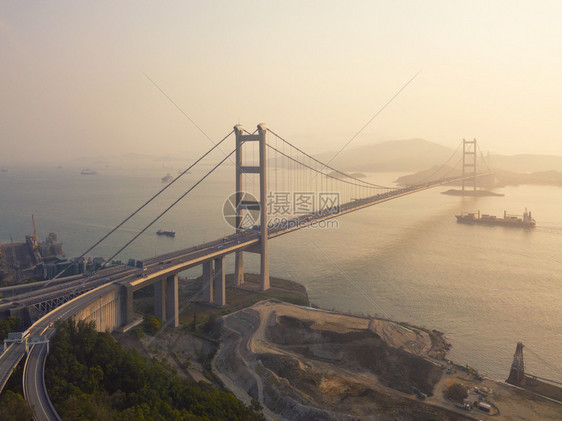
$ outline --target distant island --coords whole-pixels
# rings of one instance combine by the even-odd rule
[[[332,160],[331,165],[351,175],[355,176],[354,172],[407,172],[411,174],[397,179],[398,185],[416,184],[422,180],[426,182],[441,177],[427,178],[434,172],[439,176],[449,176],[460,175],[460,170],[457,174],[448,167],[444,166],[439,169],[439,165],[447,161],[453,153],[454,149],[426,140],[418,138],[410,139],[389,141],[345,149]],[[490,153],[487,159],[489,167],[496,173],[496,186],[529,184],[562,186],[562,157],[553,155],[525,154],[514,155],[510,156]],[[314,156],[319,160],[326,161],[334,157],[333,151]],[[492,143],[480,146],[493,148]]]
[[[562,186],[562,171],[556,171],[552,170],[548,171],[539,171],[528,173],[520,173],[501,170],[496,171],[497,185],[499,186],[529,184],[538,185],[547,185]]]
[[[315,154],[314,158],[324,162],[330,162],[330,165],[355,178],[363,178],[366,173],[375,172],[418,172],[446,162],[455,150],[447,146],[419,138],[392,140],[347,148],[338,153],[331,151]],[[559,185],[562,177],[562,156],[533,154],[505,155],[489,153],[489,167],[497,173],[503,172],[499,183],[507,185],[528,184],[540,184]],[[184,154],[178,154],[172,157],[131,153],[120,155],[88,156],[75,159],[69,164],[86,168],[105,166],[125,168],[154,167],[171,168],[171,164],[178,166]],[[290,159],[283,157],[269,158],[269,166],[279,168],[290,168]],[[487,143],[482,142],[481,147],[494,148],[493,142]],[[334,172],[329,174],[338,178],[342,175]]]
[[[553,170],[547,171],[539,171],[527,173],[521,173],[497,169],[491,169],[495,174],[494,187],[502,187],[512,185],[516,186],[524,184],[539,185],[545,185],[562,186],[562,171],[557,171]],[[449,167],[433,167],[428,169],[400,177],[395,180],[396,185],[403,186],[412,185],[426,182],[436,180],[447,174],[447,176],[461,176],[461,170],[454,170]],[[478,186],[483,186],[480,182]]]
[[[333,171],[328,174],[328,175],[332,177],[340,179],[345,177],[346,176],[352,178],[364,178],[367,176],[366,175],[360,172],[355,172],[343,175],[342,173],[335,171]]]

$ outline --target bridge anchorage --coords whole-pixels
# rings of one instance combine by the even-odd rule
[[[522,384],[525,379],[525,374],[523,354],[523,348],[524,346],[522,342],[518,342],[516,348],[514,355],[512,364],[509,376],[506,382],[516,385]]]
[[[562,382],[527,373],[525,369],[523,350],[524,346],[522,342],[518,342],[516,347],[509,375],[506,382],[525,389],[542,397],[556,401],[560,403],[562,395]],[[536,358],[547,366],[550,365],[538,355],[533,352],[535,358]],[[527,351],[531,351],[528,347]]]

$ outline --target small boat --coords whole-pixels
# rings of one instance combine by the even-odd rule
[[[157,233],[157,235],[162,235],[170,237],[175,237],[175,233],[174,231],[158,230]]]
[[[87,168],[86,168],[81,171],[81,175],[94,175],[98,174],[97,172]]]

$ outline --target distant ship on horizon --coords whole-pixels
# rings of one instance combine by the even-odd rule
[[[455,215],[458,223],[490,225],[497,225],[515,227],[532,228],[536,226],[536,222],[531,213],[526,208],[522,218],[518,216],[510,215],[505,211],[503,218],[499,218],[495,215],[481,214],[479,210],[477,213],[463,213],[460,215]]]
[[[99,174],[95,171],[87,168],[83,168],[81,172],[81,175],[94,175]]]

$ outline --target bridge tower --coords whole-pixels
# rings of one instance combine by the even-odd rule
[[[524,368],[523,351],[524,346],[522,342],[518,342],[516,348],[509,376],[506,381],[511,384],[518,385],[522,383],[525,378]]]
[[[267,171],[266,138],[267,128],[263,123],[257,126],[258,134],[244,134],[244,128],[240,125],[236,125],[234,129],[236,137],[236,196],[235,200],[236,212],[236,231],[239,232],[245,230],[242,226],[243,218],[246,211],[251,210],[259,210],[260,214],[260,242],[256,251],[260,256],[260,289],[263,291],[270,289],[268,253],[268,232],[267,195],[267,181],[266,177]],[[258,201],[251,201],[243,200],[244,185],[243,174],[258,174],[260,180],[259,197]],[[259,164],[256,166],[250,166],[244,165],[243,145],[247,142],[259,142]],[[235,273],[236,285],[244,284],[243,251],[237,251],[235,257]]]
[[[464,177],[472,177],[473,191],[476,191],[477,187],[476,166],[476,157],[477,143],[476,139],[469,141],[463,139],[463,155],[462,178],[463,176],[462,185],[462,191],[465,192],[465,184],[467,181]]]

